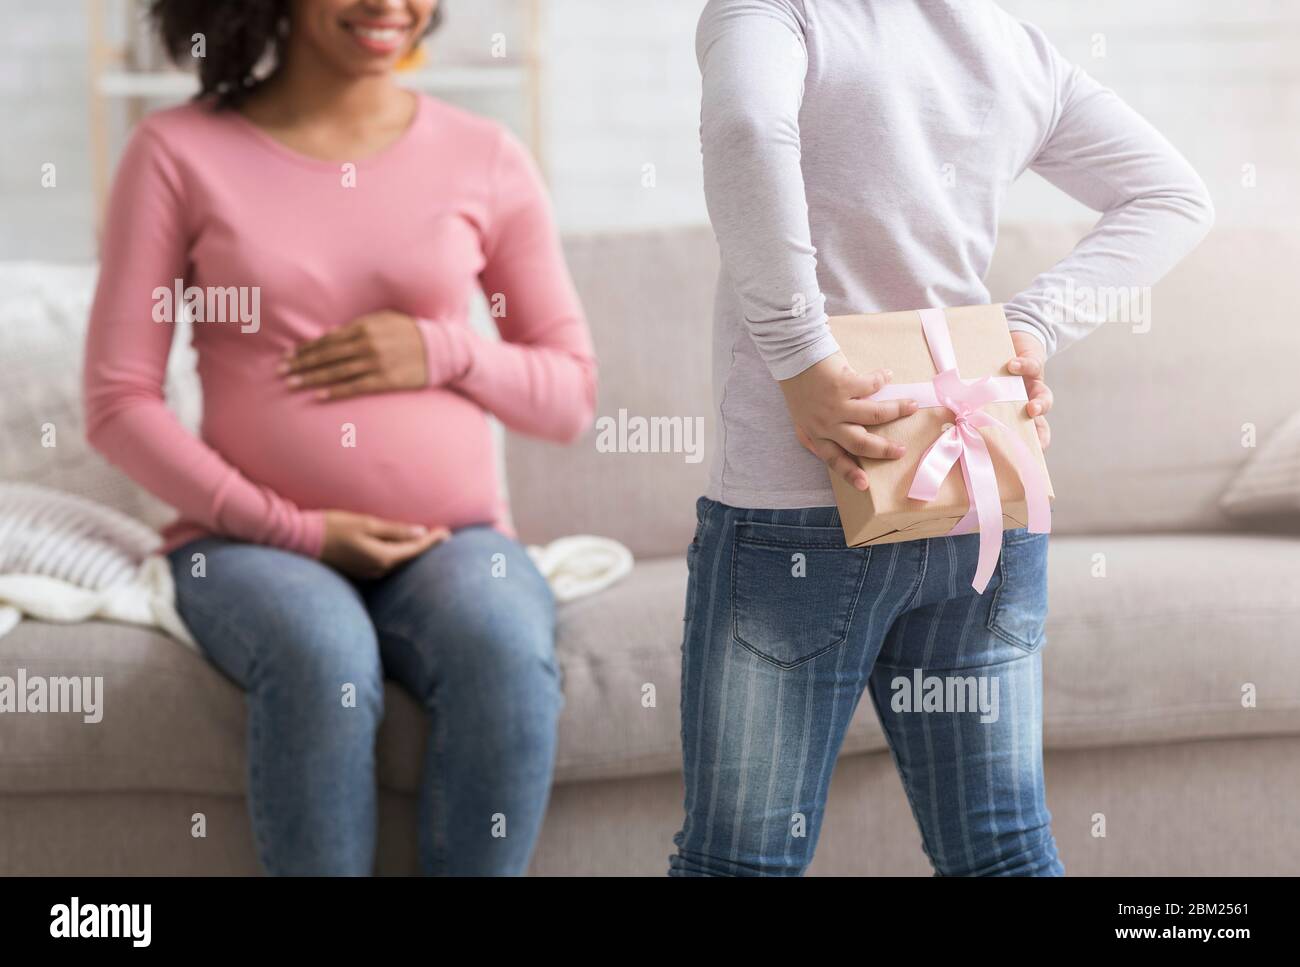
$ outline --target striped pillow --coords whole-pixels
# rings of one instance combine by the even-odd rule
[[[33,484],[0,483],[0,638],[9,632],[25,615],[51,622],[78,622],[99,619],[156,627],[193,649],[197,647],[175,608],[175,591],[168,562],[157,551],[161,538],[148,526],[109,507],[81,497]]]
[[[161,541],[157,533],[148,526],[102,504],[39,485],[0,482],[0,574],[38,575],[59,580],[87,590],[104,591],[134,579],[145,558],[155,551]]]

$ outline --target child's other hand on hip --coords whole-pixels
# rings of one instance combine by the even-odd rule
[[[1051,439],[1050,429],[1046,416],[1053,403],[1053,395],[1044,377],[1046,355],[1044,343],[1037,337],[1024,331],[1011,331],[1011,339],[1017,355],[1007,362],[1007,369],[1013,374],[1023,376],[1029,402],[1026,408],[1027,414],[1034,420],[1042,448],[1046,451]]]

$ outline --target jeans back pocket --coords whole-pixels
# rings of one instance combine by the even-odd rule
[[[1036,650],[1044,639],[1048,600],[1047,587],[1048,535],[1030,533],[1022,529],[1005,531],[998,567],[999,579],[990,607],[988,629],[1004,640],[1026,651]]]
[[[791,668],[815,658],[845,642],[867,571],[870,548],[846,548],[842,528],[787,525],[740,521],[735,524],[732,565],[732,624],[734,640],[757,656],[781,668]]]

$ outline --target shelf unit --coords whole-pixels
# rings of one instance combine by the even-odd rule
[[[112,40],[107,8],[111,0],[86,0],[89,32],[88,59],[91,158],[97,209],[102,212],[109,186],[113,154],[110,108],[116,101],[124,104],[129,125],[140,120],[150,99],[181,100],[197,92],[197,78],[179,70],[134,70],[130,44]],[[401,74],[403,85],[431,94],[480,93],[517,91],[520,97],[526,126],[525,138],[540,168],[546,171],[541,110],[541,0],[513,0],[524,17],[526,44],[521,56],[500,63],[450,64],[419,69]],[[141,11],[133,0],[121,2],[126,18],[124,36],[129,37],[136,26],[129,21]]]

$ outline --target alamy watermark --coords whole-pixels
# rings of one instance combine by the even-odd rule
[[[67,713],[82,714],[84,723],[97,725],[103,718],[103,676],[28,676],[26,668],[18,668],[16,676],[0,676],[0,713]]]
[[[894,712],[929,712],[952,713],[979,712],[981,724],[996,723],[999,718],[999,679],[995,676],[925,676],[922,669],[916,668],[910,678],[900,675],[891,680],[890,686],[893,693],[890,704]]]
[[[58,939],[130,939],[134,947],[148,947],[151,942],[151,904],[105,904],[81,903],[80,898],[73,896],[68,904],[56,904],[51,909],[50,937]]]
[[[1049,286],[1043,289],[1043,298],[1048,303],[1047,312],[1051,321],[1058,324],[1080,322],[1087,324],[1112,323],[1130,324],[1134,333],[1143,334],[1150,331],[1152,293],[1150,287],[1130,286],[1076,286],[1073,279],[1067,278],[1065,287]]]
[[[183,279],[174,279],[173,287],[158,286],[151,292],[154,303],[152,318],[156,323],[175,323],[183,317],[192,323],[238,323],[242,333],[256,333],[260,328],[260,286],[185,286]]]
[[[617,417],[603,416],[596,420],[596,450],[602,453],[682,453],[687,464],[697,464],[703,460],[704,417],[657,417],[629,416],[627,409],[619,408]]]

